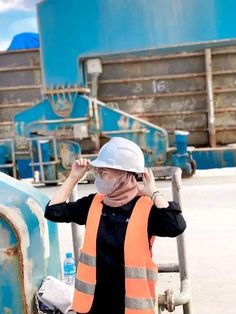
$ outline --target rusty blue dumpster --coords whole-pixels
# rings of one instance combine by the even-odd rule
[[[34,301],[34,296],[41,284],[44,278],[49,274],[57,278],[61,279],[61,270],[59,248],[58,234],[56,225],[44,219],[44,209],[48,199],[44,194],[27,183],[23,183],[1,172],[0,173],[0,314],[29,314],[33,313]]]

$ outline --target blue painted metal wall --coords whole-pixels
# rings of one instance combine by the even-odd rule
[[[236,2],[232,0],[225,1],[219,0],[136,0],[89,0],[85,1],[79,0],[70,0],[68,6],[68,0],[46,0],[38,4],[38,15],[41,43],[44,78],[45,85],[49,87],[53,84],[77,83],[83,80],[78,68],[78,59],[82,56],[112,53],[153,50],[171,47],[173,52],[176,48],[171,46],[187,45],[218,40],[231,39],[236,37],[235,15],[236,7]]]

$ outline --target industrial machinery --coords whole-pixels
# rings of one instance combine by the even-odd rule
[[[3,112],[0,149],[2,153],[0,161],[1,170],[17,177],[34,176],[35,180],[49,184],[57,182],[65,178],[74,159],[81,155],[93,158],[103,143],[113,136],[123,136],[136,142],[144,150],[147,166],[166,166],[171,165],[181,167],[185,176],[191,176],[196,168],[201,169],[216,167],[231,167],[236,165],[235,134],[235,91],[236,56],[234,30],[226,27],[231,20],[232,16],[226,16],[228,23],[220,23],[225,19],[214,19],[218,11],[224,16],[228,14],[221,1],[211,2],[201,1],[201,6],[194,1],[188,1],[183,8],[187,18],[182,17],[183,7],[177,2],[160,0],[147,2],[140,0],[135,2],[123,0],[119,1],[111,0],[109,6],[106,1],[84,1],[71,0],[69,7],[67,1],[45,0],[38,3],[38,17],[40,37],[40,58],[35,51],[22,52],[16,74],[14,71],[14,62],[8,64],[7,57],[14,57],[14,52],[2,55],[3,60],[0,64],[3,87],[0,90],[0,108]],[[12,114],[9,109],[14,106],[19,109],[17,114]],[[41,59],[43,78],[41,84],[39,59]],[[27,83],[23,87],[21,76]],[[5,94],[10,91],[9,98]]]
[[[139,144],[144,153],[147,166],[158,166],[179,163],[186,175],[191,175],[194,170],[190,155],[187,151],[187,147],[183,150],[178,149],[174,154],[168,154],[169,150],[169,142],[167,132],[163,129],[142,119],[133,116],[118,109],[111,108],[96,98],[86,95],[84,89],[78,86],[73,88],[69,87],[58,88],[48,92],[48,98],[34,107],[16,115],[14,120],[17,134],[16,141],[17,149],[22,151],[21,157],[25,149],[25,154],[30,153],[30,165],[32,168],[32,173],[39,171],[41,181],[48,184],[54,183],[64,179],[70,170],[72,162],[80,155],[89,158],[94,158],[102,144],[106,142],[110,137],[117,136],[122,136],[132,140]],[[32,121],[32,117],[38,118]],[[172,158],[175,154],[175,160]]]
[[[101,63],[99,59],[88,59],[86,69],[91,78],[91,88],[76,85],[72,86],[54,86],[50,89],[44,90],[44,99],[18,113],[14,114],[11,129],[4,128],[7,138],[0,139],[0,146],[1,156],[0,163],[1,171],[18,178],[33,177],[35,183],[55,184],[66,178],[74,160],[82,155],[89,158],[94,158],[101,146],[112,136],[122,136],[137,142],[144,152],[147,166],[175,165],[182,168],[184,175],[190,176],[194,173],[195,165],[187,146],[187,135],[176,134],[176,148],[169,146],[169,138],[166,130],[140,118],[99,101],[96,94],[98,87],[98,71],[101,71]],[[4,122],[3,127],[8,123]],[[29,74],[30,69],[26,69]]]

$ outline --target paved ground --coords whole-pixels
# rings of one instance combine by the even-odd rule
[[[198,171],[193,178],[183,180],[182,194],[183,198],[183,209],[188,227],[186,231],[187,249],[192,286],[193,312],[196,314],[236,314],[236,300],[235,296],[236,292],[236,168],[215,170]],[[177,260],[176,247],[176,243],[174,239],[158,238],[156,242],[155,251],[155,258],[159,262],[169,263]],[[59,234],[61,241],[61,253],[62,259],[65,252],[71,250],[72,245],[70,231],[70,225],[66,224],[60,224],[59,229]],[[178,292],[179,282],[179,276],[173,275],[161,275],[159,279],[160,283],[160,293],[169,288],[174,288],[174,291]],[[157,181],[157,185],[170,201],[172,198],[170,181]],[[79,185],[79,196],[85,195],[95,190],[93,185]],[[51,188],[39,188],[43,191],[50,197],[56,192],[56,187]],[[175,313],[182,313],[182,309],[178,308]]]

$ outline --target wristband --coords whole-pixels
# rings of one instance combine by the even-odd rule
[[[161,195],[162,197],[162,193],[161,192],[157,190],[158,191],[154,191],[151,196],[151,200],[154,202],[157,196],[157,195]]]

